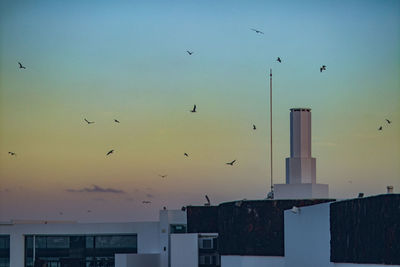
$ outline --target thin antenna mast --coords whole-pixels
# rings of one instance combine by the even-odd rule
[[[271,193],[273,199],[273,159],[272,138],[272,69],[270,69],[270,167],[271,189]]]

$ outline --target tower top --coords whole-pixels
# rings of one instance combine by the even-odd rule
[[[311,110],[311,108],[292,108],[289,110],[293,112],[296,111],[303,111],[310,112]]]

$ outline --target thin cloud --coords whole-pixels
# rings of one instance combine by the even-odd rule
[[[66,189],[67,192],[81,193],[85,192],[90,193],[108,193],[121,194],[125,193],[123,190],[111,188],[103,188],[99,186],[94,184],[92,188],[84,187],[86,188],[80,189]]]

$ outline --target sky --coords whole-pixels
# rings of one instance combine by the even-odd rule
[[[72,220],[84,222],[157,220],[161,208],[177,209],[187,205],[204,205],[206,193],[214,204],[240,199],[264,199],[270,188],[269,103],[269,69],[273,71],[273,166],[275,183],[285,183],[285,158],[289,156],[289,108],[308,107],[312,109],[312,154],[317,160],[317,183],[329,184],[331,198],[352,198],[363,192],[368,196],[385,193],[387,185],[393,185],[395,193],[400,190],[400,1],[365,0],[335,1],[328,0],[284,1],[194,0],[176,1],[84,1],[6,0],[0,2],[0,222],[15,219]],[[319,72],[321,65],[327,65],[326,72]],[[190,113],[195,103],[198,112]],[[20,61],[27,69],[18,69]],[[234,166],[224,164],[235,159]],[[88,125],[83,118],[96,122]],[[105,156],[110,149],[115,149],[113,154]],[[265,34],[257,34],[252,28],[260,30]],[[279,55],[283,63],[275,61]]]

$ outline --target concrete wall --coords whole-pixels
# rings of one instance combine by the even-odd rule
[[[116,254],[115,257],[115,267],[159,267],[160,263],[160,254]]]
[[[170,260],[171,255],[170,250],[170,224],[187,224],[186,212],[179,210],[161,210],[159,214],[160,222],[159,237],[160,243],[159,241],[160,261],[160,267],[171,267]]]
[[[225,256],[221,256],[221,267],[283,267],[285,266],[285,262],[284,257],[280,257],[258,256],[244,256],[229,255]]]
[[[329,207],[330,203],[326,203],[317,205],[299,208],[299,213],[294,213],[288,209],[284,213],[285,248],[285,267],[323,267],[334,266],[330,262],[330,232]]]
[[[42,223],[28,224],[21,223],[15,224],[0,225],[0,234],[10,235],[10,267],[19,267],[24,266],[24,235],[79,235],[102,234],[137,234],[138,240],[138,253],[160,253],[159,240],[159,222],[133,222],[131,223],[50,223],[46,224]]]
[[[198,267],[198,257],[199,259],[198,250],[198,234],[171,234],[171,267]]]

